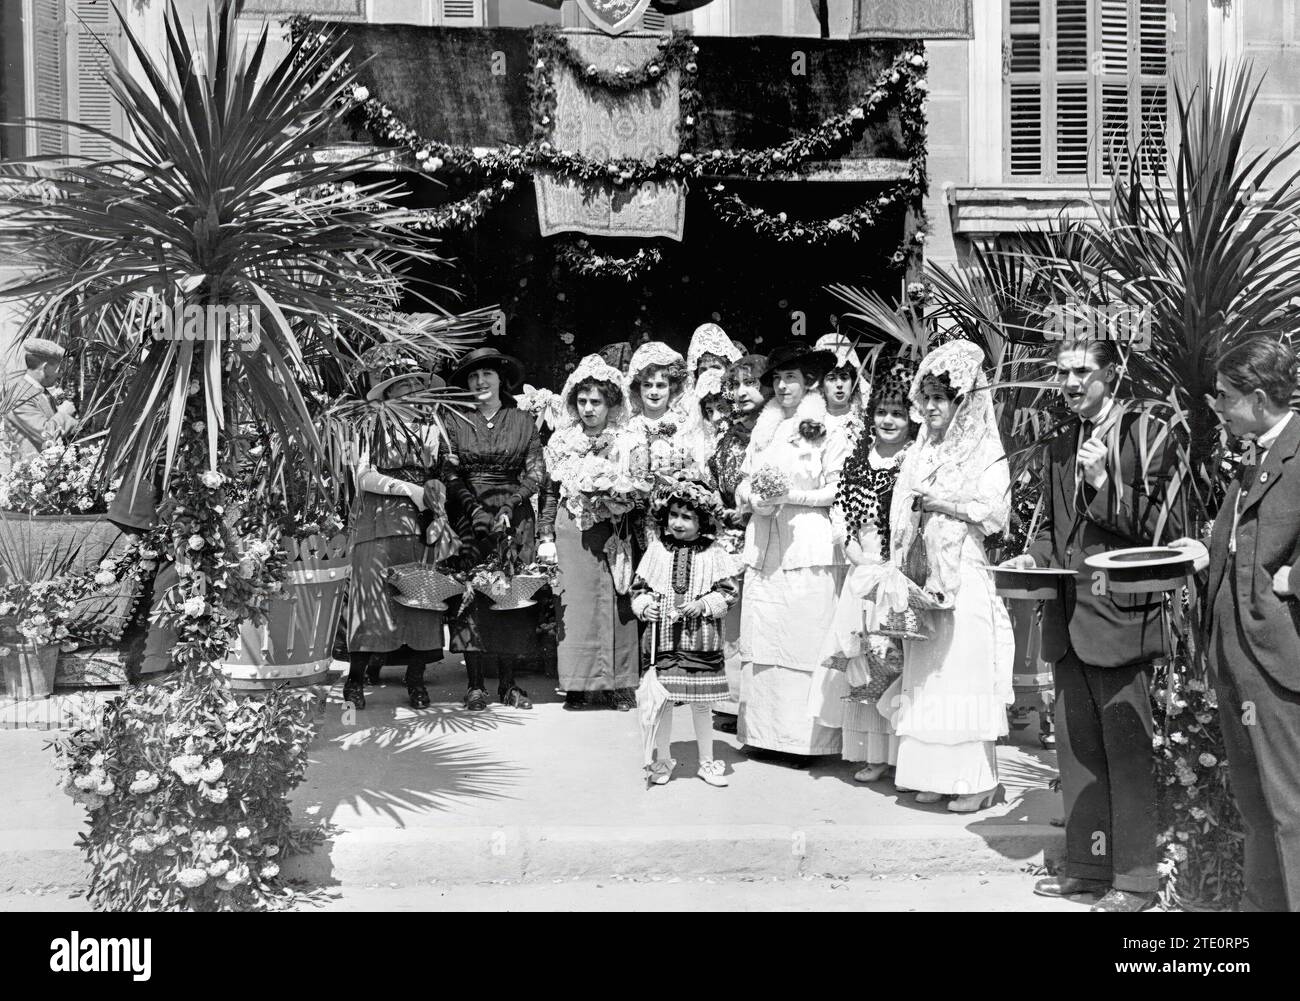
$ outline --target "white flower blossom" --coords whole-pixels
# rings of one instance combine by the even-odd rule
[[[225,477],[221,472],[210,470],[204,472],[200,478],[203,485],[210,489],[216,489],[223,485],[225,481]]]
[[[204,869],[191,867],[182,869],[177,876],[177,880],[186,888],[196,888],[203,885],[208,880],[208,874]]]

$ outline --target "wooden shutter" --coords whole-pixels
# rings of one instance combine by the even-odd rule
[[[640,27],[644,30],[659,32],[668,30],[669,26],[666,14],[652,9],[647,9],[642,16]]]
[[[34,91],[31,106],[34,117],[60,119],[68,118],[66,102],[64,0],[33,0],[33,71]],[[67,129],[43,126],[34,130],[33,156],[63,156],[67,151]]]
[[[1140,149],[1144,172],[1164,172],[1167,153],[1169,52],[1171,23],[1168,0],[1102,0],[1099,33],[1102,72],[1099,91],[1100,145],[1100,170],[1105,173],[1128,168],[1129,151]]]
[[[109,0],[68,0],[67,43],[68,118],[121,136],[124,126],[121,111],[104,78],[111,64],[105,48],[121,53],[121,26]],[[73,129],[69,133],[68,150],[70,154],[97,159],[109,159],[117,155],[111,141]]]
[[[484,19],[483,0],[439,0],[438,4],[439,12],[439,24],[446,26],[471,27],[480,27],[484,25]]]
[[[1127,166],[1128,151],[1142,142],[1144,170],[1162,170],[1166,157],[1168,118],[1169,14],[1167,0],[1007,0],[1004,53],[1007,153],[1005,168],[1009,178],[1032,178],[1045,182],[1081,180]]]
[[[1045,71],[1043,56],[1044,15],[1047,4],[1038,0],[1010,0],[1007,10],[1007,29],[1004,62],[1008,83],[1008,172],[1015,177],[1038,177],[1050,172],[1044,152],[1045,119],[1042,108],[1046,81],[1050,73]]]

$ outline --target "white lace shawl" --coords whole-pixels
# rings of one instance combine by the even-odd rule
[[[925,540],[931,575],[926,588],[950,595],[957,592],[962,549],[973,525],[981,538],[1005,528],[1010,514],[1009,469],[992,405],[991,392],[977,360],[984,356],[978,347],[968,342],[949,342],[923,360],[912,386],[912,404],[919,410],[921,381],[939,372],[948,372],[950,385],[961,395],[958,410],[944,436],[938,439],[924,423],[916,444],[908,451],[895,486],[891,511],[891,560],[901,564],[915,536],[921,516],[912,509],[917,487],[923,487],[938,499],[960,506],[968,513],[970,522],[934,513],[925,515]]]

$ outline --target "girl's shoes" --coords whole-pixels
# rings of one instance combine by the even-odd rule
[[[422,684],[408,686],[408,697],[411,708],[416,709],[420,709],[427,708],[430,704],[430,697],[426,686]]]
[[[635,691],[631,689],[615,689],[611,696],[611,702],[614,709],[621,712],[634,711],[637,707]]]
[[[855,781],[862,783],[869,783],[877,781],[882,778],[890,766],[886,763],[879,764],[869,764],[855,773],[853,777]]]
[[[1005,802],[1005,789],[1000,783],[992,789],[985,792],[955,797],[947,806],[949,811],[960,813],[973,813],[990,807],[995,804]]]
[[[701,762],[697,773],[699,777],[712,786],[723,787],[730,785],[724,774],[725,766],[722,761],[714,759]]]
[[[366,703],[364,693],[364,685],[359,682],[354,682],[348,681],[344,684],[342,696],[344,703],[350,703],[356,710],[361,710],[365,709]]]
[[[472,711],[486,711],[488,708],[488,699],[487,692],[483,689],[479,688],[469,689],[465,698],[465,705],[467,710]]]
[[[920,791],[915,794],[915,802],[922,804],[930,804],[938,802],[944,798],[943,794],[926,791]]]
[[[655,785],[664,785],[670,781],[677,763],[675,759],[670,758],[665,760],[657,760],[650,765],[650,782]]]

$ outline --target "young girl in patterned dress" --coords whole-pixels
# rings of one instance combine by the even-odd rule
[[[651,505],[662,534],[652,542],[638,566],[632,589],[632,611],[648,624],[643,637],[643,651],[669,696],[658,731],[656,760],[651,767],[651,783],[661,785],[670,781],[677,762],[671,756],[672,703],[688,703],[691,709],[700,763],[697,775],[712,786],[727,786],[723,763],[713,758],[711,707],[727,698],[728,686],[724,671],[722,622],[739,593],[740,564],[715,539],[721,503],[715,491],[699,481],[681,478],[656,488]]]

